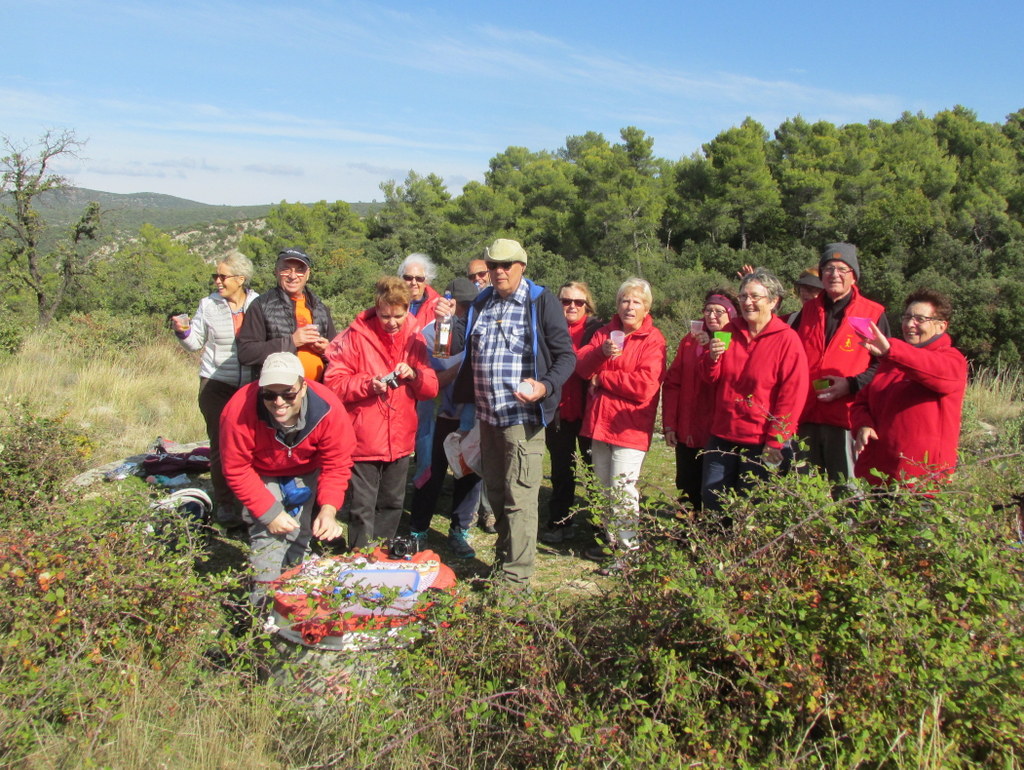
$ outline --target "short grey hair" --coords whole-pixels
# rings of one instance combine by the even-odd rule
[[[762,267],[756,267],[753,272],[745,276],[741,280],[739,289],[742,294],[749,283],[758,283],[767,291],[769,299],[777,301],[773,305],[773,309],[778,306],[778,301],[782,298],[786,291],[782,283],[773,273]]]
[[[616,297],[616,304],[628,293],[634,293],[639,294],[645,308],[649,311],[653,302],[653,297],[650,283],[644,279],[636,277],[631,277],[622,283],[618,290]]]
[[[244,277],[246,285],[251,280],[254,270],[251,260],[239,251],[233,249],[217,260],[217,264],[225,264],[230,270],[232,275],[240,276]]]
[[[426,279],[426,283],[430,284],[437,278],[437,269],[427,254],[418,252],[409,254],[402,262],[398,268],[397,275],[402,276],[410,265],[416,264],[422,266]]]

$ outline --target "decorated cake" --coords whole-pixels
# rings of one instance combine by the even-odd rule
[[[304,645],[340,649],[364,649],[375,642],[394,644],[400,629],[424,619],[437,598],[437,592],[450,591],[455,585],[455,574],[431,551],[421,551],[405,559],[391,559],[385,550],[377,549],[368,556],[360,554],[329,556],[312,559],[286,572],[273,585],[273,623],[284,638]]]

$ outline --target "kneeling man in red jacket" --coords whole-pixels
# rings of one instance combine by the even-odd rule
[[[301,362],[293,353],[276,353],[266,357],[259,380],[242,388],[229,400],[221,415],[221,450],[225,479],[245,508],[243,516],[249,526],[254,585],[251,598],[258,607],[264,601],[266,586],[286,569],[302,561],[308,553],[311,534],[328,541],[341,537],[343,530],[336,520],[337,510],[342,506],[352,469],[351,450],[355,442],[349,414],[329,389],[305,378]],[[319,512],[313,521],[314,506],[319,504]]]

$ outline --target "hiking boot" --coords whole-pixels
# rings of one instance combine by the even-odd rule
[[[483,533],[492,535],[497,534],[497,530],[494,524],[484,522],[480,522],[479,528]]]
[[[623,569],[625,565],[624,559],[619,558],[609,558],[599,567],[595,571],[596,575],[607,577],[620,573]]]
[[[593,561],[602,563],[610,559],[612,549],[608,546],[600,544],[596,544],[584,550],[582,554],[583,558]]]
[[[455,557],[460,558],[475,558],[476,552],[468,542],[467,538],[468,530],[456,526],[452,526],[448,538],[448,544]]]
[[[560,544],[571,538],[571,532],[566,528],[557,528],[553,529],[548,529],[542,532],[539,536],[539,540],[543,543],[551,545],[555,545]]]
[[[427,550],[428,546],[427,541],[428,533],[425,531],[414,531],[410,530],[409,537],[416,553]]]

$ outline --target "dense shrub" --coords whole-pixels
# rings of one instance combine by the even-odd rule
[[[149,495],[141,492],[116,494],[109,492],[105,497],[37,507],[32,518],[0,529],[0,639],[0,713],[18,717],[0,720],[0,762],[17,758],[42,736],[67,726],[98,731],[123,717],[125,705],[142,672],[163,671],[170,675],[177,666],[191,667],[195,659],[189,652],[204,641],[217,638],[208,632],[223,625],[213,581],[199,579],[193,570],[195,553],[176,541],[173,548],[148,534]]]
[[[995,516],[981,495],[948,495],[933,500],[903,493],[832,503],[827,485],[815,477],[790,476],[731,506],[735,522],[729,534],[656,516],[649,518],[648,550],[612,591],[567,602],[568,596],[488,599],[401,662],[392,681],[359,698],[358,709],[341,704],[345,738],[329,727],[313,740],[323,750],[344,744],[344,766],[415,766],[416,760],[471,766],[682,767],[698,761],[711,766],[1009,766],[1019,761],[1019,737],[1024,729],[1024,590],[1021,564],[1007,516]],[[386,762],[379,754],[381,728],[388,736]]]
[[[0,418],[0,523],[8,525],[19,516],[31,514],[36,518],[41,515],[59,495],[62,485],[77,471],[82,469],[92,450],[91,440],[74,426],[66,422],[63,417],[47,418],[34,415],[26,404],[8,403]]]

